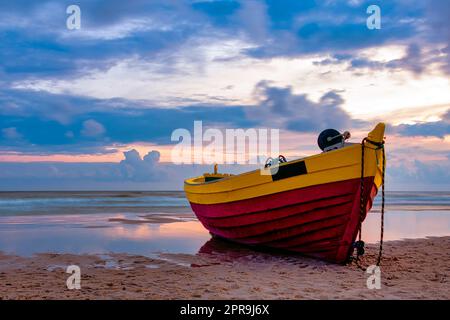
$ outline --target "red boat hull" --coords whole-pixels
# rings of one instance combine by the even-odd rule
[[[191,203],[191,207],[201,222],[213,235],[231,240],[238,243],[275,248],[297,252],[306,255],[338,263],[346,263],[352,251],[352,245],[357,235],[360,216],[360,179],[347,180],[297,189],[233,202],[214,204],[201,204]],[[369,211],[377,191],[373,177],[367,177],[364,181],[364,204],[366,208],[365,212]]]

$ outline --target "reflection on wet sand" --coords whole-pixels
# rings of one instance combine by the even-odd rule
[[[385,222],[384,239],[387,241],[393,240],[410,239],[424,238],[432,236],[446,236],[450,235],[450,212],[446,211],[389,211],[385,217]],[[377,213],[370,213],[367,217],[364,223],[363,228],[364,237],[366,242],[371,243],[378,242],[380,237],[380,215]]]
[[[114,220],[116,222],[124,223],[109,228],[103,231],[104,235],[109,238],[114,239],[144,240],[151,241],[157,238],[171,238],[186,239],[187,242],[191,239],[204,238],[208,238],[208,233],[198,221],[193,221],[177,222],[157,224],[151,223],[130,224],[125,222]]]

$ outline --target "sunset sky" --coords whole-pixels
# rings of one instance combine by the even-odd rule
[[[171,134],[177,127],[192,130],[194,121],[199,119],[208,128],[274,128],[280,130],[280,149],[289,159],[318,153],[317,136],[326,127],[350,131],[356,143],[380,121],[386,122],[388,165],[387,188],[393,190],[450,190],[450,2],[446,0],[344,1],[280,0],[134,1],[0,1],[0,190],[181,189],[184,178],[212,169],[208,166],[171,164]],[[69,30],[66,26],[66,7],[73,3],[81,8],[81,29]],[[368,30],[366,8],[373,3],[381,7],[381,29]],[[249,168],[221,165],[220,170],[238,172]]]

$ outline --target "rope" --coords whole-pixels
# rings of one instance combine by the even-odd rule
[[[385,149],[383,145],[382,148],[382,154],[383,158],[382,167],[382,196],[381,213],[380,244],[379,249],[379,253],[376,266],[379,266],[381,261],[382,255],[383,246],[384,228],[384,221],[385,201],[385,168],[386,164],[385,157]]]
[[[359,238],[355,245],[357,252],[356,258],[354,260],[356,263],[357,267],[365,271],[367,269],[360,265],[360,258],[364,253],[364,243],[362,240],[362,222],[366,212],[365,211],[366,208],[364,204],[364,179],[365,147],[366,149],[365,143],[366,141],[377,146],[377,149],[382,149],[382,192],[381,215],[380,240],[379,251],[376,265],[379,266],[381,262],[383,246],[384,228],[385,195],[385,164],[386,166],[385,155],[384,142],[378,143],[372,141],[364,137],[361,144],[361,168],[360,191],[360,217],[358,227]]]
[[[362,148],[361,157],[361,168],[360,189],[360,209],[359,230],[359,241],[361,241],[362,235],[362,223],[364,216],[365,212],[364,199],[364,184],[365,154],[365,142],[367,138],[364,138],[361,144]]]
[[[364,181],[365,147],[365,143],[368,138],[364,138],[361,143],[361,163],[360,186],[360,215],[358,225],[358,232],[359,236],[358,240],[355,244],[356,252],[357,254],[355,260],[357,267],[364,271],[367,270],[360,265],[360,258],[364,253],[364,243],[362,240],[362,223],[364,216],[365,211],[364,202]]]

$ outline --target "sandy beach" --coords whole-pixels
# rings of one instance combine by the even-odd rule
[[[367,289],[366,282],[369,276],[354,265],[340,266],[299,256],[255,251],[219,240],[213,239],[206,243],[196,255],[184,254],[161,254],[150,257],[123,254],[97,255],[81,255],[44,253],[28,257],[0,254],[0,299],[7,299],[450,299],[450,237],[435,237],[426,239],[391,241],[385,243],[384,256],[381,267],[381,289]],[[65,267],[75,264],[81,268],[81,290],[68,290],[66,284],[69,274],[65,273]],[[363,263],[373,263],[376,259],[377,245],[369,245]]]

